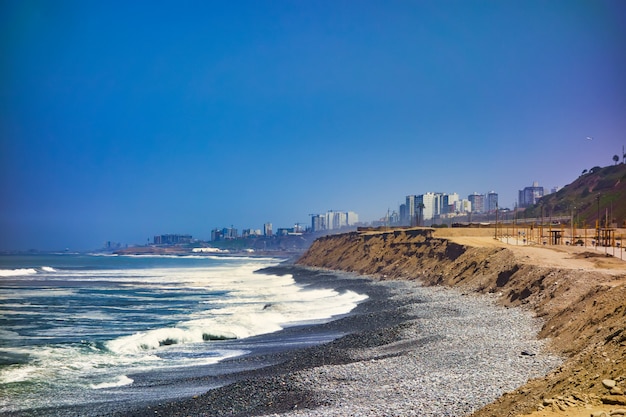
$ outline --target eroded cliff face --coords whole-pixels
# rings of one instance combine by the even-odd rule
[[[626,397],[614,389],[612,394],[602,383],[602,379],[614,379],[620,387],[626,387],[626,286],[623,279],[587,270],[549,268],[533,264],[531,260],[518,260],[510,249],[499,247],[471,247],[458,244],[446,239],[433,237],[431,229],[402,229],[383,232],[357,232],[328,236],[317,240],[297,262],[301,265],[353,272],[372,276],[377,279],[417,279],[428,285],[444,285],[460,287],[472,291],[497,294],[499,302],[506,306],[523,306],[531,309],[546,321],[539,336],[549,338],[551,348],[569,357],[565,364],[543,379],[531,381],[525,386],[502,397],[496,402],[477,412],[474,416],[512,416],[536,410],[545,398],[567,397],[573,403],[613,403],[626,406]]]

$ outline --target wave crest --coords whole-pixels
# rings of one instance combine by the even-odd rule
[[[0,270],[0,276],[6,277],[15,276],[21,276],[37,274],[37,270],[33,268],[18,268],[20,269],[6,270]]]

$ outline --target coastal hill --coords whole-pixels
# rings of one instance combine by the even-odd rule
[[[367,230],[319,238],[297,262],[302,265],[354,272],[384,280],[393,279],[419,280],[425,284],[453,286],[468,291],[497,294],[499,303],[505,306],[531,309],[544,323],[539,336],[547,339],[549,348],[566,358],[564,363],[544,378],[532,380],[513,392],[507,393],[493,403],[474,413],[472,417],[529,415],[538,416],[586,416],[626,407],[626,262],[621,260],[626,254],[609,255],[608,249],[565,245],[508,245],[505,239],[494,239],[494,229],[415,229]]]
[[[573,216],[578,227],[595,227],[595,221],[599,218],[602,226],[608,218],[608,225],[615,224],[622,226],[626,223],[626,163],[603,167],[596,167],[584,171],[575,181],[556,192],[542,197],[536,205],[526,208],[524,216],[530,218],[536,218],[552,216]]]

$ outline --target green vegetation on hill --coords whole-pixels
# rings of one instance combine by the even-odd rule
[[[543,197],[537,204],[526,209],[525,217],[558,216],[569,216],[574,214],[575,222],[580,226],[586,225],[594,226],[598,216],[603,227],[608,216],[609,226],[614,223],[621,227],[626,221],[626,163],[604,167],[594,167],[590,171],[586,171],[577,179],[557,192]]]

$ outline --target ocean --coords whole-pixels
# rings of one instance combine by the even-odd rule
[[[261,348],[276,345],[283,348],[323,342],[318,335],[311,340],[273,340],[271,336],[288,327],[322,323],[348,313],[368,296],[356,292],[298,285],[292,276],[257,272],[278,265],[283,260],[274,258],[198,256],[116,256],[73,254],[0,256],[0,414],[40,413],[53,415],[52,410],[81,405],[128,402],[135,403],[194,395],[206,391],[206,386],[168,386],[168,379],[208,372],[226,359],[247,355]]]

